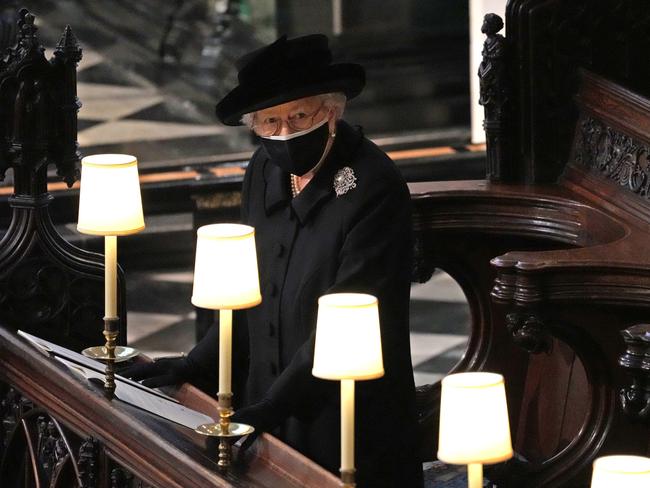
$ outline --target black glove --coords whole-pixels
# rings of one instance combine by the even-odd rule
[[[120,375],[140,382],[145,386],[153,388],[170,385],[178,384],[192,380],[195,375],[195,369],[187,357],[179,357],[177,358],[163,358],[157,361],[152,362],[135,364],[117,373]]]
[[[236,411],[231,418],[231,422],[241,423],[253,426],[255,428],[255,432],[249,436],[241,445],[239,451],[241,456],[257,438],[261,433],[270,431],[279,425],[286,416],[286,412],[279,408],[269,399],[264,399],[259,402],[242,408]]]

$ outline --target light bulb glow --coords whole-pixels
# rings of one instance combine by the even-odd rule
[[[327,294],[319,298],[314,361],[312,373],[316,377],[335,380],[342,379],[366,380],[378,378],[384,374],[377,298],[371,295],[352,293]]]
[[[593,466],[593,474],[591,488],[610,488],[614,487],[629,488],[646,488],[650,487],[650,458],[646,457],[629,455],[613,455],[601,457],[595,460]]]
[[[79,232],[93,235],[116,236],[132,234],[143,230],[145,226],[142,205],[137,163],[135,156],[120,154],[99,154],[82,158],[78,221],[77,228]]]
[[[191,303],[202,308],[214,309],[239,309],[252,307],[261,303],[254,229],[249,226],[238,224],[213,224],[198,228],[193,288]]]
[[[503,376],[494,373],[470,372],[449,375],[442,380],[438,457],[441,461],[453,464],[487,464],[505,461],[513,456],[504,383]]]

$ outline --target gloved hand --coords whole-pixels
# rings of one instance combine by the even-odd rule
[[[195,376],[195,369],[187,357],[179,357],[177,358],[165,358],[152,362],[135,364],[116,373],[122,376],[138,381],[142,380],[141,383],[145,386],[153,388],[164,386],[177,384],[189,381]]]
[[[283,411],[274,404],[273,401],[267,398],[259,402],[242,408],[238,410],[232,415],[231,420],[233,422],[241,423],[253,426],[255,428],[255,432],[249,436],[241,445],[239,451],[241,456],[250,446],[263,432],[267,432],[272,430],[280,424],[286,415]]]

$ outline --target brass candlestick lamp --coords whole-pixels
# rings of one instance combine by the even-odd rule
[[[340,293],[321,296],[319,301],[313,370],[312,374],[318,378],[341,381],[341,478],[344,488],[355,488],[354,437],[355,380],[368,380],[382,377],[384,373],[377,299],[372,295],[353,293]]]
[[[82,353],[91,358],[107,361],[105,389],[110,392],[115,391],[114,372],[114,364],[116,360],[123,360],[137,355],[137,351],[131,348],[116,346],[116,341],[119,331],[119,318],[117,314],[117,237],[139,232],[145,228],[144,222],[136,157],[130,155],[118,154],[100,154],[83,157],[82,162],[79,208],[77,230],[83,234],[104,235],[105,251],[105,306],[104,327],[105,345],[85,349]]]
[[[196,306],[219,311],[219,422],[200,426],[195,430],[201,434],[220,438],[218,460],[219,469],[225,470],[231,465],[231,439],[252,433],[254,429],[249,425],[230,422],[230,418],[233,414],[231,381],[232,321],[232,310],[252,307],[261,303],[254,233],[253,227],[237,224],[214,224],[198,228],[192,302]]]

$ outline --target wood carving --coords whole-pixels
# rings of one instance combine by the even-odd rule
[[[650,199],[650,166],[648,158],[650,153],[650,146],[607,125],[591,116],[586,116],[580,120],[574,151],[574,161],[614,181],[624,188],[647,199]]]
[[[208,487],[287,488],[334,488],[339,486],[339,479],[271,436],[263,434],[247,452],[246,463],[237,464],[227,475],[221,476],[217,468],[215,447],[190,429],[176,425],[121,402],[108,400],[104,394],[102,386],[87,382],[52,358],[37,351],[11,331],[0,326],[0,412],[3,426],[9,426],[4,443],[0,443],[0,478],[3,488],[16,488],[36,485],[34,479],[51,488],[110,488],[114,486],[132,488],[204,488]],[[216,401],[187,384],[177,392],[169,392],[177,397],[183,405],[213,416],[218,408]]]
[[[626,345],[626,351],[619,359],[619,364],[627,371],[631,378],[631,384],[620,389],[619,399],[624,412],[635,421],[650,422],[650,324],[639,324],[620,331]]]
[[[98,484],[98,444],[96,440],[89,436],[81,445],[78,452],[78,469],[82,488],[97,488]]]
[[[513,340],[517,345],[532,354],[537,354],[550,351],[551,346],[551,340],[548,332],[543,322],[538,315],[529,313],[525,314],[513,312],[506,315],[506,322],[508,331],[512,334]]]
[[[487,179],[491,181],[498,181],[506,179],[510,176],[508,170],[508,160],[510,156],[507,151],[506,119],[507,115],[506,106],[509,97],[507,79],[507,49],[506,40],[499,32],[503,27],[503,21],[497,14],[486,14],[481,31],[487,36],[482,53],[482,61],[479,67],[478,74],[480,81],[480,94],[479,103],[484,106],[485,118],[483,124],[486,134],[487,156]]]
[[[650,100],[597,75],[583,72],[581,88],[573,104],[580,124],[573,126],[575,137],[560,180],[555,185],[522,185],[481,182],[418,183],[410,185],[415,209],[414,224],[423,241],[425,265],[445,269],[459,281],[470,303],[473,326],[468,348],[456,370],[484,370],[502,372],[506,378],[511,423],[517,459],[490,473],[499,486],[523,488],[587,486],[594,458],[609,453],[650,454],[650,427],[645,419],[647,402],[647,362],[640,342],[629,342],[624,364],[618,362],[624,347],[619,331],[646,319],[650,306],[650,261],[645,250],[650,239],[645,152],[650,140]]]
[[[76,66],[81,57],[81,50],[70,27],[66,28],[50,60],[46,59],[43,48],[39,42],[33,15],[23,8],[19,13],[17,43],[9,49],[0,70],[0,180],[10,168],[14,174],[14,195],[8,200],[13,214],[8,230],[0,241],[0,320],[7,326],[19,328],[78,350],[102,341],[103,291],[103,257],[78,249],[62,239],[55,229],[48,210],[53,197],[47,191],[47,168],[54,164],[58,175],[70,186],[79,178],[79,157],[77,139],[77,112],[80,106],[76,93]],[[120,272],[118,298],[120,318],[125,316],[123,276]],[[121,321],[120,339],[125,340],[126,321]]]
[[[615,0],[604,2],[596,0],[514,0],[509,2],[506,13],[507,41],[511,48],[508,66],[511,81],[515,87],[509,110],[514,124],[507,136],[512,153],[518,162],[514,169],[518,181],[524,183],[554,183],[560,175],[568,159],[578,112],[572,99],[579,87],[579,68],[586,68],[644,95],[650,95],[646,81],[650,76],[650,66],[643,61],[650,48],[650,11],[643,0]]]
[[[60,424],[43,410],[35,406],[15,390],[0,383],[5,393],[0,404],[2,419],[2,443],[0,443],[0,478],[3,482],[3,486],[13,487],[24,486],[48,486],[54,488],[63,488],[77,485],[86,488],[86,485],[79,485],[79,476],[71,446],[72,439],[64,431]]]

